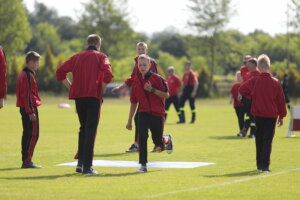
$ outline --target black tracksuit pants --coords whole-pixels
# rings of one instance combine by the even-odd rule
[[[100,111],[101,103],[99,99],[92,97],[85,97],[81,98],[77,98],[75,99],[76,109],[79,119],[80,125],[79,135],[78,148],[78,160],[83,163],[84,170],[85,169],[87,169],[91,167],[93,158],[94,148],[95,139],[100,116]]]
[[[243,130],[244,126],[244,122],[245,112],[246,114],[244,106],[240,106],[242,107],[234,107],[238,120],[239,129],[240,131]]]
[[[251,106],[252,104],[251,99],[248,99],[243,97],[242,102],[244,104],[244,108],[246,113],[246,117],[244,125],[244,130],[247,132],[250,127],[250,134],[252,135],[256,135],[255,119],[253,115],[251,113]]]
[[[145,164],[148,162],[147,157],[147,148],[148,130],[150,129],[155,146],[159,146],[163,147],[162,137],[163,133],[164,123],[164,118],[160,116],[154,116],[147,113],[140,112],[138,115],[138,124],[139,144],[139,163],[141,164]]]
[[[196,110],[195,107],[195,98],[191,97],[191,95],[193,91],[194,86],[185,86],[183,90],[183,94],[182,95],[180,98],[179,104],[180,108],[180,121],[185,122],[185,116],[184,109],[185,101],[188,100],[189,100],[189,103],[192,114],[192,121],[195,121]]]
[[[255,118],[256,129],[257,129],[255,140],[256,142],[256,152],[257,168],[260,169],[265,170],[269,169],[270,162],[270,158],[272,147],[272,141],[274,136],[276,123],[276,118],[256,117]]]
[[[31,121],[28,114],[26,114],[25,109],[26,108],[20,107],[20,113],[22,117],[23,134],[22,137],[22,160],[24,164],[28,164],[31,162],[34,150],[39,137],[39,121],[38,110],[35,106],[34,111],[34,112],[36,116],[36,120],[35,121]]]
[[[165,117],[166,119],[169,108],[171,106],[172,102],[178,115],[179,116],[180,116],[179,101],[179,99],[177,95],[174,95],[170,97],[165,100],[165,110],[166,114]]]

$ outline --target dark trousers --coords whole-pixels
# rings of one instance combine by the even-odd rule
[[[26,114],[25,109],[26,108],[21,107],[20,109],[20,113],[22,117],[23,134],[22,135],[22,160],[24,164],[28,164],[31,162],[34,150],[39,137],[39,122],[38,109],[36,108],[34,108],[34,112],[36,116],[36,120],[35,121],[31,121],[28,114]]]
[[[244,127],[244,121],[245,113],[246,113],[244,108],[243,106],[241,107],[234,107],[238,120],[239,130],[242,131]]]
[[[244,105],[244,107],[246,114],[244,126],[243,130],[247,132],[250,127],[250,134],[252,135],[256,135],[256,133],[255,118],[251,113],[251,107],[252,103],[251,100],[243,97],[242,101]]]
[[[165,100],[165,110],[166,114],[165,117],[166,119],[169,108],[171,106],[172,102],[174,106],[178,116],[180,117],[179,103],[179,99],[177,95],[174,95],[170,97]]]
[[[80,126],[79,134],[78,149],[78,160],[83,163],[83,167],[86,169],[90,168],[92,165],[93,156],[94,150],[94,146],[97,129],[98,124],[100,116],[100,111],[101,103],[99,99],[92,97],[85,97],[83,98],[79,98],[75,99],[76,106],[76,110],[79,118]]]
[[[276,123],[276,118],[256,117],[255,116],[256,129],[257,129],[255,141],[256,141],[256,152],[257,168],[260,169],[269,169],[270,162],[270,158],[272,147],[272,141],[274,136]]]
[[[164,123],[164,118],[159,116],[154,116],[147,113],[139,113],[138,116],[138,124],[139,144],[139,149],[140,147],[139,154],[139,163],[141,164],[145,164],[148,162],[147,157],[147,148],[148,130],[150,129],[155,146],[159,146],[163,147],[162,137],[163,133]]]
[[[193,90],[193,86],[186,86],[185,88],[184,86],[182,97],[181,95],[179,103],[180,111],[180,121],[185,122],[185,116],[184,109],[185,101],[188,100],[189,100],[189,103],[192,114],[192,121],[195,121],[195,116],[196,112],[195,105],[195,98],[191,97],[192,92]]]

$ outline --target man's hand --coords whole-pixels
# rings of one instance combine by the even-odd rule
[[[31,121],[36,121],[36,115],[33,113],[28,115],[30,116],[29,117]]]
[[[0,98],[0,109],[4,107],[4,98]]]
[[[146,82],[148,83],[145,83],[144,88],[146,91],[151,92],[152,86],[150,82]]]
[[[242,99],[242,95],[239,93],[238,92],[237,100],[241,102]]]
[[[126,125],[126,129],[131,130],[132,130],[132,122],[128,122]]]
[[[191,95],[192,98],[195,98],[196,96],[196,92],[192,92]]]
[[[278,119],[277,123],[279,128],[281,126],[283,125],[283,119]]]

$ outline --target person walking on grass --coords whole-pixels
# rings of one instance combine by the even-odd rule
[[[78,53],[73,56],[59,67],[56,72],[57,81],[62,81],[69,90],[69,98],[75,100],[76,108],[80,124],[78,147],[78,161],[76,169],[76,172],[84,174],[93,175],[98,173],[92,168],[92,164],[94,152],[94,147],[97,129],[100,117],[100,110],[102,103],[102,96],[108,83],[112,80],[113,76],[111,66],[107,56],[99,52],[101,45],[101,39],[99,35],[94,34],[87,36],[87,48],[85,51]],[[68,79],[66,74],[71,72],[73,76],[72,84]]]
[[[5,53],[2,47],[0,45],[0,109],[3,108],[4,104],[4,99],[6,95],[7,89],[6,71],[6,64]]]
[[[17,99],[16,106],[20,108],[20,112],[22,119],[23,130],[22,139],[22,164],[21,168],[40,168],[40,166],[36,165],[32,162],[33,153],[39,137],[39,119],[38,108],[42,103],[40,98],[38,94],[38,89],[37,84],[35,78],[35,73],[39,65],[40,56],[37,52],[29,51],[26,55],[26,66],[19,75],[17,80],[16,89],[16,97]]]

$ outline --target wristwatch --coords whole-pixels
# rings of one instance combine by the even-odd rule
[[[157,90],[154,88],[153,88],[151,89],[151,93],[153,93]]]

